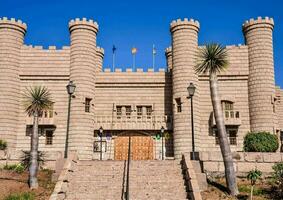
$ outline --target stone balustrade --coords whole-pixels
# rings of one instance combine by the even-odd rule
[[[162,126],[166,129],[168,130],[172,130],[172,118],[171,116],[161,115],[141,116],[137,115],[127,115],[129,116],[124,115],[118,116],[120,115],[101,115],[99,116],[95,116],[94,119],[94,129],[98,129],[102,126],[104,129],[109,130],[159,130]]]

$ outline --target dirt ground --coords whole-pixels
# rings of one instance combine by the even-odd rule
[[[236,198],[233,198],[228,195],[224,178],[219,178],[217,179],[213,179],[215,180],[209,182],[207,190],[202,192],[201,194],[204,200],[233,200]],[[281,199],[283,198],[278,197],[278,192],[271,180],[272,179],[265,178],[267,179],[262,179],[257,181],[255,188],[255,192],[253,196],[253,200],[268,200],[272,199],[277,200]],[[238,178],[237,183],[238,181],[238,186],[240,194],[239,195],[237,199],[240,200],[249,200],[250,198],[250,185],[249,181],[244,178]]]
[[[39,188],[36,190],[30,190],[28,184],[28,173],[26,172],[19,174],[13,171],[0,169],[0,200],[2,200],[6,197],[11,194],[14,194],[26,192],[33,192],[35,195],[35,199],[38,200],[44,200],[48,199],[52,192],[55,185],[56,184],[51,181],[52,177],[53,172],[49,170],[41,170],[38,175],[39,183]]]

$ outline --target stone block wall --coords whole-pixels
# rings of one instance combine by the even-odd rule
[[[251,152],[233,152],[233,158],[235,170],[238,176],[244,175],[251,170],[255,169],[256,168],[262,171],[264,174],[269,175],[273,172],[272,167],[275,163],[282,162],[283,162],[283,153],[271,153]],[[200,155],[200,159],[203,163],[203,169],[209,174],[223,174],[224,172],[224,166],[222,157],[221,152],[218,152],[212,151],[210,152],[201,152]]]

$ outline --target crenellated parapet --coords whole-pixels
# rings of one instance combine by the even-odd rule
[[[179,19],[175,20],[172,21],[170,25],[170,29],[171,33],[180,29],[191,29],[196,31],[197,32],[199,31],[200,27],[200,25],[198,21],[193,19],[184,18],[184,20]]]
[[[141,68],[137,68],[134,72],[132,68],[126,68],[123,72],[122,68],[115,68],[115,72],[111,71],[111,68],[107,67],[105,68],[104,69],[102,73],[122,73],[126,74],[126,73],[130,74],[147,73],[167,73],[165,69],[166,68],[158,68],[155,72],[153,68],[149,68],[145,69]]]
[[[250,20],[244,21],[246,22],[242,25],[243,31],[245,34],[249,31],[253,29],[260,28],[270,28],[272,31],[274,27],[274,22],[273,18],[265,17],[266,18],[258,17],[257,19],[251,18]]]
[[[80,29],[88,29],[95,32],[96,33],[97,33],[99,28],[98,23],[90,19],[91,20],[87,20],[86,18],[79,19],[81,18],[76,18],[74,21],[74,19],[69,22],[69,29],[71,33],[73,30]]]
[[[4,28],[17,30],[23,33],[24,34],[25,34],[27,30],[27,26],[25,22],[24,24],[21,20],[17,20],[14,18],[9,19],[6,17],[2,17],[4,18],[0,18],[0,28]]]

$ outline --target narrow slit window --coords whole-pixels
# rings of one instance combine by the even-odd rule
[[[141,118],[142,114],[142,106],[137,106],[137,114],[138,118]]]
[[[88,113],[90,112],[90,107],[91,99],[90,98],[86,98],[85,101],[85,112],[89,112]]]
[[[181,98],[177,98],[176,101],[177,108],[177,112],[182,112],[182,107]]]

